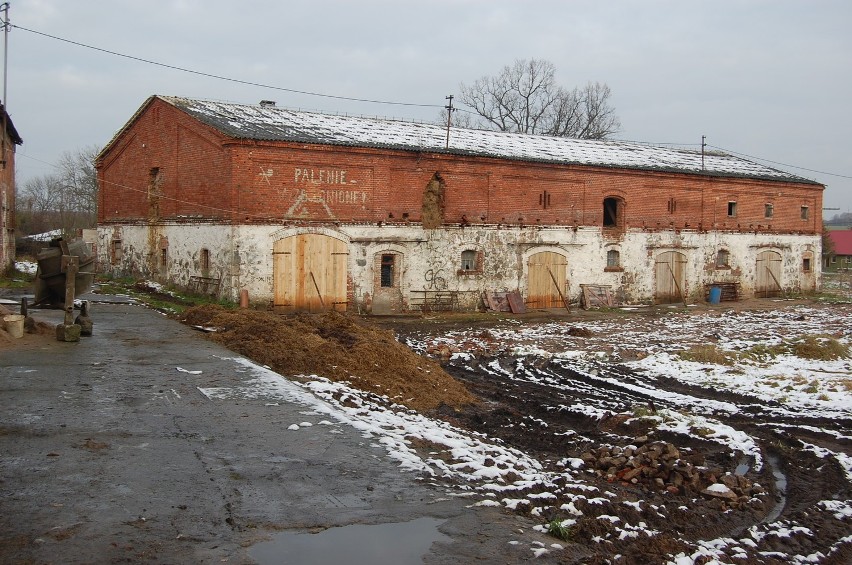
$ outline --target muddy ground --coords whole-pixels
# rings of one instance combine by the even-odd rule
[[[296,380],[313,374],[350,383],[354,387],[517,449],[541,462],[545,471],[553,471],[553,482],[516,487],[513,496],[526,499],[511,510],[545,524],[575,517],[576,522],[558,542],[567,545],[561,557],[565,563],[664,563],[679,554],[694,555],[697,540],[736,538],[771,521],[789,523],[788,535],[765,535],[755,545],[724,554],[724,563],[782,563],[791,555],[813,555],[821,563],[852,563],[851,518],[814,510],[821,501],[850,501],[852,492],[846,472],[839,464],[802,447],[805,443],[848,456],[852,451],[852,407],[840,418],[804,417],[783,412],[769,402],[745,395],[693,386],[676,379],[638,375],[608,355],[579,370],[568,360],[517,354],[492,334],[490,328],[506,323],[521,327],[556,321],[562,324],[565,339],[589,343],[589,348],[612,349],[611,342],[576,324],[580,321],[615,317],[646,330],[651,341],[656,327],[669,313],[658,308],[637,313],[613,312],[535,312],[519,317],[489,314],[364,318],[335,313],[289,316],[254,310],[227,310],[213,306],[191,308],[179,318],[223,345]],[[735,414],[714,414],[718,420],[751,436],[759,445],[765,462],[758,471],[748,457],[736,457],[726,446],[691,435],[661,431],[638,415],[679,408],[658,395],[639,392],[631,385],[651,382],[656,389],[710,401],[724,401],[742,408]],[[583,481],[609,496],[578,500],[577,483],[559,478],[568,461],[583,461]],[[478,343],[462,357],[436,339],[460,329]],[[709,486],[734,473],[742,476],[732,499],[701,494]],[[618,536],[615,517],[623,524],[638,524],[655,535]],[[796,305],[757,301],[733,305],[737,310],[785,308]],[[577,406],[607,407],[605,416],[584,414]],[[654,455],[637,463],[638,474],[628,467],[641,453]],[[45,340],[53,339],[47,326],[32,329]],[[541,493],[547,494],[547,505],[528,503]],[[11,343],[0,329],[0,350]],[[817,308],[835,308],[830,305],[809,304]],[[698,556],[697,564],[712,561]],[[849,306],[838,315],[849,316]]]
[[[608,359],[595,369],[612,377],[605,385],[564,361],[513,355],[506,343],[494,343],[488,327],[506,318],[486,315],[365,319],[333,314],[282,317],[268,312],[228,311],[207,307],[190,310],[183,318],[188,324],[217,329],[210,338],[286,375],[317,374],[344,381],[459,427],[488,436],[527,453],[558,474],[568,460],[584,460],[586,468],[585,480],[616,497],[576,503],[577,486],[567,482],[546,485],[549,501],[543,508],[523,502],[514,511],[547,523],[581,515],[568,534],[565,562],[604,563],[616,558],[618,563],[656,563],[693,550],[695,540],[739,537],[762,523],[790,520],[791,535],[767,535],[753,548],[740,548],[726,556],[734,563],[781,563],[790,555],[815,555],[819,563],[852,563],[852,541],[839,542],[850,532],[849,518],[830,518],[827,512],[812,512],[817,502],[829,500],[848,501],[852,496],[849,482],[841,466],[801,447],[803,442],[848,455],[852,450],[852,418],[807,418],[780,414],[764,401],[729,392],[712,391],[665,377],[653,378],[656,389],[738,405],[743,409],[735,415],[716,415],[722,422],[748,434],[760,445],[765,463],[758,472],[747,458],[737,457],[722,445],[695,436],[661,432],[634,415],[678,408],[655,396],[636,392],[630,385],[641,380],[636,374]],[[473,328],[479,344],[473,356],[454,356],[446,346],[433,346],[422,352],[431,358],[417,357],[397,341],[422,344],[453,330]],[[564,320],[566,335],[575,340],[594,337],[587,330],[572,328],[571,319],[625,314],[540,312],[510,322],[533,325],[555,318]],[[627,449],[655,453],[654,470],[633,472],[624,461],[613,461]],[[603,516],[617,517],[625,524],[640,524],[657,535],[618,539]],[[743,477],[732,485],[736,495],[727,499],[701,493],[709,486],[734,473]],[[654,326],[666,312],[658,310],[630,316],[647,326],[651,340]],[[565,408],[574,405],[607,406],[611,413],[601,418]],[[736,308],[779,308],[778,304],[759,301]],[[546,489],[541,484],[529,486],[523,494],[529,496]],[[528,374],[530,378],[502,378],[498,366],[510,374]],[[663,462],[666,449],[678,455]],[[684,471],[679,478],[672,467],[677,465]],[[575,501],[573,514],[563,510]]]

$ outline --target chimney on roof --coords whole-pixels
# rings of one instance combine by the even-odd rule
[[[272,100],[261,100],[258,104],[262,107],[274,107],[276,106],[276,102]]]

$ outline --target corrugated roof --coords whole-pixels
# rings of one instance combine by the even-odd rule
[[[843,255],[852,256],[852,230],[829,230],[828,235],[833,243],[835,255]]]
[[[446,147],[446,128],[440,125],[408,122],[386,119],[334,115],[289,110],[268,105],[248,105],[174,97],[158,96],[163,100],[175,106],[228,136],[238,139],[281,141],[473,155],[518,160],[666,171],[724,176],[732,176],[820,184],[792,174],[721,152],[705,153],[703,170],[701,151],[655,146],[632,142],[590,140],[459,128],[451,129],[449,148]]]

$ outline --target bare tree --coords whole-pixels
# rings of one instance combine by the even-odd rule
[[[95,146],[89,146],[73,152],[67,151],[61,155],[58,164],[59,174],[63,187],[63,198],[67,203],[67,208],[79,214],[87,225],[82,227],[92,227],[96,224],[97,216],[97,201],[98,189],[97,176],[94,161],[100,150]]]
[[[60,157],[55,173],[33,178],[25,182],[17,197],[16,212],[19,232],[23,235],[30,235],[60,229],[66,234],[73,234],[77,229],[95,227],[97,220],[97,177],[93,161],[99,150],[95,147],[88,147],[74,152],[66,151]]]
[[[555,77],[555,66],[549,61],[532,59],[528,60],[518,60],[512,65],[504,67],[499,75],[482,77],[470,85],[460,84],[460,99],[463,104],[471,108],[479,118],[477,125],[490,129],[513,132],[593,139],[605,139],[620,130],[620,122],[610,102],[611,92],[606,84],[589,82],[585,87],[569,90],[557,84]]]

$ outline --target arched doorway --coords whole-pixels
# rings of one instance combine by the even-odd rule
[[[661,304],[667,304],[679,302],[685,302],[686,258],[684,254],[673,251],[669,251],[658,254],[655,261],[655,302]]]
[[[782,258],[780,253],[774,251],[766,250],[759,253],[756,260],[756,266],[755,297],[771,297],[780,296],[782,291],[781,280],[781,268]]]
[[[344,311],[347,306],[347,246],[345,242],[335,238],[319,234],[302,234],[275,241],[273,249],[273,283],[274,307],[289,311],[303,311],[314,312],[330,310]]]
[[[529,257],[528,264],[527,299],[526,304],[533,308],[565,308],[563,297],[567,291],[567,262],[564,256],[554,252],[539,252]]]

